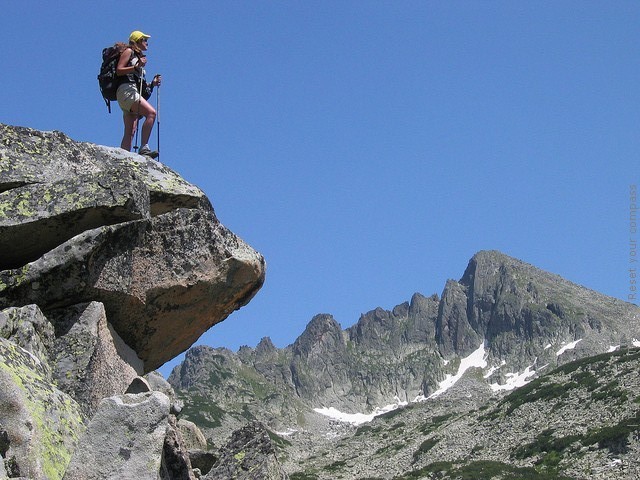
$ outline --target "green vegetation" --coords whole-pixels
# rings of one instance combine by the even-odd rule
[[[389,430],[392,431],[402,428],[406,426],[406,423],[404,422],[398,422],[390,427]]]
[[[331,464],[324,467],[324,470],[331,472],[336,472],[342,469],[346,466],[346,460],[338,460],[340,461],[336,461]]]
[[[605,400],[610,403],[615,399],[617,399],[616,404],[621,404],[625,403],[628,399],[627,392],[619,388],[619,380],[614,380],[599,388],[591,394],[591,399],[595,401],[601,400]]]
[[[483,450],[484,450],[485,447],[481,445],[476,445],[472,448],[471,453],[473,455],[474,455],[478,453]]]
[[[627,418],[612,426],[597,428],[590,431],[583,437],[583,445],[593,445],[597,443],[599,448],[607,448],[610,452],[615,454],[626,452],[628,444],[628,438],[631,433],[640,434],[640,412],[637,412],[635,416]]]
[[[405,407],[401,407],[391,410],[380,415],[378,417],[382,419],[388,420],[398,415],[403,413],[404,409],[409,408],[411,407],[407,406]]]
[[[379,448],[375,453],[377,455],[386,455],[390,452],[396,452],[401,450],[405,447],[403,443],[397,443],[395,444],[387,445],[387,446]]]
[[[249,407],[249,405],[243,404],[241,406],[241,410],[240,415],[244,418],[250,422],[256,420],[257,420],[255,416],[251,411]]]
[[[312,473],[298,472],[296,472],[289,475],[290,480],[318,480],[318,476],[316,474]]]
[[[212,369],[209,375],[208,384],[213,385],[211,386],[221,385],[223,382],[225,380],[233,377],[233,373],[228,370],[214,370]]]
[[[588,370],[576,372],[570,378],[577,383],[582,387],[590,391],[596,389],[599,385],[597,377],[592,373]]]
[[[605,364],[609,362],[609,360],[614,359],[618,364],[640,359],[640,348],[629,348],[625,347],[612,352],[605,353],[589,357],[582,358],[561,366],[550,372],[550,376],[557,373],[565,374],[569,374],[581,368],[590,367],[595,371],[600,369]]]
[[[277,448],[282,449],[292,445],[292,443],[288,440],[274,433],[271,430],[267,430],[268,435],[271,440],[276,446]]]
[[[590,392],[592,401],[617,399],[616,404],[623,404],[628,400],[626,391],[620,388],[617,379],[602,386],[597,379],[601,377],[593,373],[602,370],[613,360],[617,363],[626,362],[640,358],[640,349],[635,348],[631,349],[625,348],[617,351],[580,359],[557,368],[547,375],[538,378],[512,392],[499,402],[497,408],[480,417],[482,421],[492,421],[502,414],[502,407],[506,407],[503,415],[508,415],[524,404],[541,400],[547,402],[556,401],[555,409],[563,405],[557,401],[568,398],[571,390],[580,388]],[[554,382],[554,375],[569,375],[569,381],[558,380]]]
[[[367,435],[378,433],[383,429],[379,426],[373,427],[369,425],[363,425],[359,427],[358,427],[354,435],[354,436]]]
[[[540,472],[533,468],[529,467],[515,467],[501,462],[491,461],[476,461],[468,464],[457,466],[450,462],[438,462],[430,464],[420,469],[409,472],[401,476],[393,478],[396,480],[418,480],[427,477],[433,479],[443,479],[454,478],[458,480],[495,480],[499,479],[518,480],[574,480],[570,477],[560,476],[554,473]]]
[[[447,414],[439,416],[435,416],[431,418],[420,427],[419,426],[419,430],[422,434],[427,435],[435,430],[443,424],[448,420],[456,414],[451,414]]]
[[[577,382],[573,381],[562,383],[556,383],[551,381],[546,377],[541,377],[515,390],[502,400],[499,405],[507,405],[506,414],[510,414],[521,405],[539,400],[549,401],[561,398],[567,398],[569,390],[576,388],[580,386]]]
[[[181,397],[185,400],[184,407],[181,414],[183,418],[193,422],[202,428],[213,428],[221,426],[221,420],[226,414],[226,412],[213,403],[209,397],[192,393],[187,397]]]
[[[442,476],[451,473],[455,468],[452,462],[434,462],[418,470],[414,470],[406,473],[401,476],[393,478],[396,480],[414,480],[420,479],[429,474],[431,478],[441,479],[446,477]]]
[[[540,460],[535,463],[548,467],[555,468],[562,459],[562,453],[573,444],[580,440],[580,435],[571,435],[563,437],[553,437],[554,430],[548,429],[540,433],[533,442],[519,447],[514,450],[512,454],[512,458],[523,459],[535,456],[541,456]]]
[[[500,407],[500,403],[496,408],[490,411],[485,414],[478,416],[478,420],[482,422],[487,421],[491,422],[492,421],[498,418],[502,413]]]
[[[423,441],[417,451],[413,453],[414,462],[422,455],[426,453],[434,447],[440,440],[440,439],[436,437],[434,438],[430,438]]]
[[[622,363],[626,362],[640,359],[640,348],[624,348],[612,353],[616,353],[619,354],[614,356],[618,357],[615,363]]]
[[[550,429],[541,432],[533,442],[516,448],[512,454],[512,458],[521,459],[538,456],[537,465],[553,469],[557,467],[566,451],[576,452],[583,446],[597,445],[599,449],[608,449],[610,453],[618,454],[627,452],[629,434],[638,434],[640,430],[640,411],[633,417],[627,418],[614,425],[592,429],[583,435],[570,435],[557,437],[553,436],[554,431]]]
[[[264,378],[259,375],[254,369],[242,366],[237,372],[236,377],[247,389],[245,392],[249,395],[261,400],[266,400],[275,395],[274,389],[264,381]]]

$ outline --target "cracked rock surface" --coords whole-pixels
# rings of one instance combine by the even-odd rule
[[[120,149],[76,142],[59,132],[45,132],[0,124],[0,308],[36,304],[47,316],[53,311],[58,318],[65,309],[95,301],[104,304],[107,319],[115,331],[143,362],[144,372],[152,371],[188,348],[202,333],[248,302],[262,286],[266,269],[264,258],[219,222],[209,201],[202,191],[162,164]]]

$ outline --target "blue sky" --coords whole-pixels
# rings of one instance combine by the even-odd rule
[[[220,221],[264,255],[268,265],[266,283],[251,303],[205,334],[198,343],[237,349],[241,345],[254,346],[266,335],[280,348],[292,343],[316,313],[331,313],[344,328],[356,323],[360,314],[379,306],[388,309],[409,299],[414,292],[440,294],[448,278],[459,279],[473,253],[494,248],[590,288],[624,300],[629,293],[630,185],[638,183],[640,112],[640,4],[636,1],[199,1],[111,2],[110,12],[88,1],[43,2],[5,1],[0,23],[5,45],[5,70],[0,83],[0,122],[46,130],[60,130],[76,140],[119,146],[123,125],[117,110],[109,116],[98,91],[96,78],[102,48],[138,29],[150,34],[148,73],[164,75],[160,95],[161,160],[209,195]],[[166,375],[180,358],[161,369]]]

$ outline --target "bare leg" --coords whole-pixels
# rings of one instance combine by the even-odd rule
[[[141,139],[141,145],[145,145],[148,144],[152,131],[156,118],[156,112],[152,105],[145,100],[146,99],[141,98],[140,101],[131,109],[135,112],[138,112],[140,116],[146,117],[142,126]]]
[[[128,151],[131,151],[133,139],[137,128],[138,120],[138,116],[132,113],[124,113],[123,116],[124,128],[124,132],[121,144],[121,148],[122,148]]]

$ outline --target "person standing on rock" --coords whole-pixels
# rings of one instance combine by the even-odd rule
[[[146,83],[145,76],[146,57],[144,53],[148,48],[148,40],[151,36],[137,30],[130,33],[129,44],[121,53],[115,73],[122,79],[116,94],[118,103],[123,111],[124,132],[120,148],[131,151],[133,139],[138,127],[138,120],[144,117],[144,122],[142,126],[140,154],[153,158],[158,157],[158,152],[150,150],[148,143],[156,117],[156,111],[147,100],[151,94],[153,87],[161,85],[161,75],[155,75],[151,83]]]

